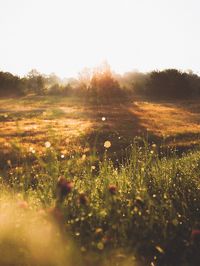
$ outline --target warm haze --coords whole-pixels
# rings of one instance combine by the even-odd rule
[[[0,46],[1,70],[20,75],[26,74],[31,69],[35,68],[44,73],[54,72],[61,76],[74,76],[85,67],[93,67],[107,59],[113,70],[120,73],[134,69],[145,71],[168,68],[191,69],[198,73],[200,66],[200,54],[199,50],[200,42],[199,30],[200,20],[199,14],[200,4],[198,0],[114,0],[84,0],[50,0],[33,0],[0,0],[0,25],[1,39]]]
[[[28,266],[32,265],[49,266],[196,266],[200,265],[200,63],[200,36],[198,28],[200,24],[200,0],[0,0],[0,206],[0,266]]]

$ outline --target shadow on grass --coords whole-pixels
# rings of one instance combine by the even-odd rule
[[[147,139],[147,135],[151,135],[141,124],[139,119],[130,109],[136,108],[137,110],[138,107],[132,103],[125,102],[127,103],[97,104],[95,112],[90,112],[90,119],[95,121],[96,126],[90,133],[83,136],[81,142],[84,143],[88,143],[91,150],[95,150],[97,154],[101,157],[105,152],[106,148],[104,146],[105,141],[110,141],[111,147],[107,150],[107,154],[111,157],[117,159],[121,158],[126,155],[128,146],[133,142],[136,136],[141,136]],[[153,139],[153,136],[150,137]]]
[[[129,157],[129,148],[136,136],[142,137],[145,140],[150,143],[156,143],[161,154],[165,155],[169,155],[174,152],[181,156],[184,153],[190,150],[196,149],[199,147],[200,133],[192,132],[181,133],[165,137],[156,135],[143,126],[139,116],[137,115],[137,111],[139,111],[139,106],[133,102],[125,102],[123,103],[97,104],[95,113],[91,111],[90,118],[96,121],[96,128],[93,129],[91,133],[84,135],[82,139],[83,144],[86,141],[89,145],[90,149],[95,151],[101,158],[105,151],[107,152],[108,156],[115,160],[121,161],[125,157]],[[166,106],[174,106],[178,108],[184,108],[182,101],[172,101],[166,102],[157,100],[153,102],[160,103]],[[104,144],[107,140],[111,142],[111,147],[106,151]],[[192,113],[192,102],[190,108]]]
[[[49,120],[53,119],[61,121],[65,121],[66,126],[68,122],[67,119],[71,118],[76,119],[82,119],[81,123],[90,121],[92,125],[92,129],[88,131],[80,136],[77,136],[73,139],[77,146],[85,147],[89,147],[91,153],[94,151],[101,159],[106,152],[107,152],[107,155],[115,161],[122,161],[124,158],[129,156],[129,147],[133,142],[135,137],[139,136],[150,142],[155,142],[158,146],[163,144],[163,138],[155,135],[153,132],[149,132],[142,124],[142,122],[137,114],[140,107],[132,101],[116,102],[111,99],[106,103],[100,103],[89,101],[85,99],[80,100],[79,97],[75,102],[71,102],[70,98],[63,99],[62,97],[56,98],[58,97],[37,97],[43,102],[48,102],[47,106],[43,108],[37,108],[30,110],[24,110],[15,112],[11,112],[8,116],[3,116],[7,113],[2,109],[0,118],[5,119],[1,122],[13,121],[28,118],[40,117],[41,121],[45,119]],[[29,130],[10,133],[9,137],[17,137],[19,138],[30,137],[30,143],[34,143],[34,137],[40,134],[45,135],[45,131],[35,130]],[[174,136],[170,136],[164,140],[166,147],[170,142],[173,143],[173,139],[176,147],[176,140],[182,140],[183,144],[186,138],[191,139],[197,139],[200,135],[196,133],[189,134],[181,134]],[[181,144],[178,148],[179,152],[180,153],[194,147],[194,144],[188,146]],[[10,158],[16,159],[11,150],[10,154],[0,156],[3,163]],[[104,146],[105,141],[110,141],[111,147],[106,151]],[[7,132],[3,132],[1,137],[6,137]],[[163,102],[163,104],[174,104],[171,102]],[[33,103],[33,108],[35,107],[34,104],[37,100],[35,97]],[[56,106],[49,104],[50,102],[56,104]],[[53,129],[58,130],[55,125]],[[67,136],[64,136],[64,143]],[[69,126],[69,135],[70,131],[70,123]],[[31,119],[28,123],[32,123]],[[59,149],[61,147],[55,147]]]

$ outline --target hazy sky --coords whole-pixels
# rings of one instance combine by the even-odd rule
[[[79,72],[85,66],[92,67],[107,59],[113,70],[120,73],[135,69],[146,71],[165,68],[192,69],[196,72],[200,70],[200,0],[0,0],[0,70],[9,71],[16,74],[23,75],[34,67],[43,73],[49,73],[54,72],[62,76],[72,76]]]

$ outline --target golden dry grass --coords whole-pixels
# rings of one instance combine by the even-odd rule
[[[195,144],[199,143],[200,125],[200,103],[197,99],[192,101],[158,102],[154,102],[138,101],[134,103],[138,107],[137,110],[132,109],[133,113],[138,117],[142,126],[157,136],[166,138],[173,139],[173,143],[179,145],[186,145]]]
[[[45,141],[52,141],[59,145],[62,150],[68,150],[79,136],[86,133],[89,128],[91,128],[91,121],[84,114],[82,105],[80,105],[78,101],[71,107],[72,102],[67,102],[67,99],[59,99],[53,103],[49,102],[44,98],[41,98],[34,101],[29,101],[29,100],[21,102],[16,100],[9,100],[1,99],[0,116],[1,116],[0,139],[0,148],[5,152],[9,152],[9,148],[11,147],[11,143],[17,143],[23,145],[23,148],[41,151],[45,148]]]
[[[10,154],[12,143],[19,143],[26,151],[34,150],[42,153],[45,148],[45,142],[48,141],[60,148],[61,152],[65,154],[69,153],[75,150],[83,151],[86,147],[82,147],[79,141],[81,137],[85,138],[85,144],[91,141],[90,146],[94,144],[94,134],[99,136],[98,140],[102,148],[104,141],[110,140],[115,148],[119,150],[129,143],[137,135],[150,133],[157,138],[162,138],[163,136],[168,139],[168,144],[175,144],[183,146],[188,146],[199,143],[200,125],[200,104],[197,99],[192,101],[164,102],[158,102],[146,101],[139,99],[131,103],[121,104],[114,103],[111,105],[103,105],[87,104],[84,99],[76,98],[34,97],[28,97],[17,99],[0,99],[0,148],[1,152]]]

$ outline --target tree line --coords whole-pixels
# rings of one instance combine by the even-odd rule
[[[134,72],[126,73],[121,79],[121,84],[125,84],[130,89],[134,92],[138,94],[160,99],[173,98],[177,99],[200,96],[200,76],[199,76],[191,71],[185,72],[180,71],[176,69],[167,69],[162,71],[154,71],[147,73]]]
[[[110,97],[111,98],[122,98],[130,94],[137,94],[157,98],[173,98],[177,99],[182,98],[195,97],[200,95],[200,76],[199,76],[191,71],[183,72],[176,69],[168,69],[161,71],[154,71],[147,73],[142,73],[137,71],[126,73],[123,75],[119,75],[112,73],[109,66],[108,65],[101,67],[94,70],[89,69],[85,69],[80,73],[78,78],[74,79],[75,78],[61,80],[56,74],[44,75],[35,70],[30,71],[26,76],[21,78],[8,72],[0,72],[0,96],[20,96],[29,94],[44,95],[46,94],[51,95],[69,95],[74,94],[83,96],[84,95],[101,99]]]

